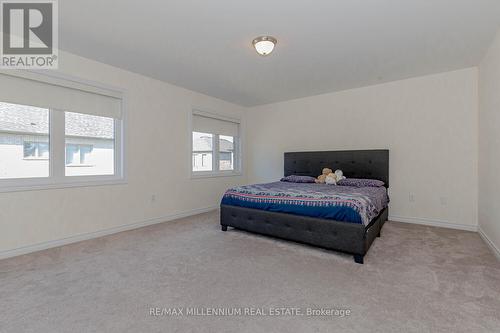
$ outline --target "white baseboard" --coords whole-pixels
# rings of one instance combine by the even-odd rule
[[[499,261],[500,259],[500,250],[488,237],[484,232],[480,226],[478,228],[478,232],[481,237],[488,246],[492,251]]]
[[[218,209],[218,206],[211,206],[209,207],[195,209],[175,214],[160,217],[141,221],[134,223],[115,227],[99,231],[81,234],[65,238],[36,244],[0,252],[0,260],[52,248],[82,241],[101,237],[125,231],[136,229],[147,226],[170,221],[203,213]],[[439,227],[478,232],[483,239],[500,260],[500,251],[481,229],[476,226],[470,226],[452,223],[447,221],[423,218],[406,217],[396,216],[389,216],[390,221],[416,224]]]
[[[475,226],[458,224],[443,220],[423,218],[409,217],[393,216],[389,216],[389,221],[408,223],[415,224],[430,226],[440,227],[454,229],[469,231],[477,232],[479,227]]]
[[[4,251],[0,251],[0,260],[47,249],[61,246],[82,241],[101,237],[121,232],[135,229],[147,226],[174,220],[207,212],[218,209],[218,206],[212,206],[203,208],[195,209],[175,214],[160,217],[141,221],[134,223],[115,227],[99,231],[81,234],[61,239],[45,242]]]

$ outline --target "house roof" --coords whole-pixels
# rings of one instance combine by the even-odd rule
[[[212,146],[211,142],[212,138],[208,136],[202,136],[198,138],[195,138],[193,143],[193,147],[195,147],[196,151],[212,151]],[[221,153],[222,152],[231,152],[235,149],[233,143],[225,139],[220,139],[220,143],[219,144]]]
[[[47,109],[28,106],[5,103],[0,103],[0,131],[17,132],[31,134],[49,134],[49,114]],[[113,139],[114,135],[114,121],[109,118],[103,118],[97,116],[66,112],[66,135],[71,136],[108,139]]]

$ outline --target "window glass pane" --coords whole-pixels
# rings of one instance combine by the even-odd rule
[[[66,176],[110,175],[114,175],[115,163],[114,159],[115,153],[115,133],[114,118],[109,118],[69,112],[65,112],[65,123],[66,163],[65,172]]]
[[[74,164],[75,158],[75,156],[78,152],[78,145],[66,144],[66,165]],[[79,165],[79,160],[78,163]]]
[[[23,144],[23,155],[25,159],[48,159],[49,157],[49,144],[47,143],[31,141],[24,141]]]
[[[230,136],[226,136],[220,135],[219,138],[219,170],[223,171],[228,170],[234,170],[234,137]]]
[[[36,156],[36,143],[32,141],[25,141],[24,143],[23,141],[23,146],[24,158],[35,158]]]
[[[48,159],[49,157],[49,147],[48,143],[40,143],[39,141],[37,149],[38,147],[37,154],[38,158],[44,159]]]
[[[213,135],[208,133],[193,132],[193,145],[192,160],[193,171],[212,171],[213,144]]]
[[[86,164],[86,161],[90,161],[92,150],[93,152],[93,146],[89,145],[81,145],[79,146],[80,156],[80,163],[82,164]]]
[[[0,179],[24,178],[49,177],[49,110],[35,107],[0,102]]]

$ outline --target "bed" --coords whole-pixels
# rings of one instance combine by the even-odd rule
[[[230,227],[312,245],[324,248],[353,254],[355,262],[362,264],[365,256],[374,240],[379,234],[388,217],[388,202],[387,189],[389,185],[389,150],[363,150],[353,151],[297,152],[284,154],[284,176],[295,175],[315,177],[320,174],[323,168],[341,169],[348,178],[375,179],[384,182],[384,187],[357,187],[277,182],[237,187],[227,190],[221,202],[221,225],[224,232]]]

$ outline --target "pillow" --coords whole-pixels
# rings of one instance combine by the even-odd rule
[[[291,175],[281,179],[282,182],[301,183],[315,183],[316,178],[308,176]]]
[[[343,186],[364,187],[380,187],[384,186],[384,182],[379,180],[371,179],[346,178],[338,182],[337,181],[337,185]]]

